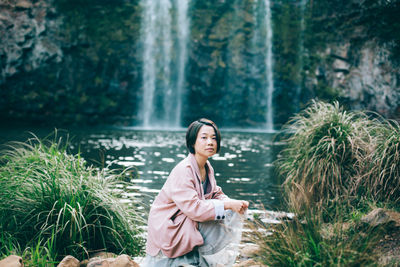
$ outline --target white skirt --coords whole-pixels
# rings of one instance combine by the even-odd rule
[[[205,243],[201,246],[197,247],[192,251],[182,256],[175,258],[168,258],[160,252],[157,256],[153,256],[147,255],[144,261],[141,265],[143,267],[171,267],[188,266],[213,267],[232,266],[234,263],[239,253],[239,244],[241,240],[243,224],[242,216],[230,210],[228,210],[225,215],[226,216],[224,220],[211,221],[199,223],[199,231],[202,235]]]

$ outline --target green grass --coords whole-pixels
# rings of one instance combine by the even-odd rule
[[[337,222],[334,224],[324,224],[321,214],[309,214],[301,218],[296,218],[292,221],[287,222],[269,227],[259,223],[257,225],[258,229],[263,228],[270,232],[270,235],[265,235],[265,231],[253,231],[256,233],[255,240],[261,247],[260,260],[268,266],[374,266],[376,259],[376,254],[374,251],[378,239],[378,235],[372,234],[367,235],[359,232],[355,223],[349,224],[338,218],[331,220]]]
[[[260,219],[254,226],[264,231],[254,231],[255,242],[261,246],[260,260],[270,266],[376,266],[379,255],[375,248],[384,235],[386,229],[367,227],[361,221],[361,217],[371,211],[373,207],[398,207],[400,196],[400,124],[375,115],[373,119],[363,112],[345,112],[337,102],[331,104],[320,102],[313,102],[309,107],[294,117],[286,126],[288,130],[287,146],[281,153],[281,157],[277,162],[280,173],[284,179],[283,185],[289,211],[296,213],[295,220],[272,226],[264,225]],[[264,235],[268,231],[272,235]]]
[[[144,242],[140,235],[139,225],[144,223],[136,213],[134,207],[128,207],[120,203],[115,189],[117,185],[124,183],[121,178],[125,174],[105,169],[100,170],[88,165],[80,155],[72,155],[67,153],[67,143],[60,138],[54,137],[53,141],[34,138],[28,142],[11,144],[0,156],[0,225],[0,232],[5,233],[2,237],[0,246],[2,254],[23,248],[29,248],[31,258],[41,254],[49,255],[48,260],[60,259],[66,255],[72,255],[80,259],[85,258],[92,252],[104,250],[116,253],[124,253],[134,256],[140,254]]]
[[[278,162],[280,173],[285,179],[284,183],[291,205],[303,206],[310,202],[323,202],[327,204],[333,200],[351,195],[355,189],[356,179],[359,175],[360,167],[360,160],[368,151],[369,136],[365,131],[367,124],[366,116],[362,113],[349,113],[340,108],[338,103],[330,104],[319,102],[313,102],[311,106],[293,118],[286,127],[293,133],[287,138],[288,146],[282,152],[282,159]]]
[[[380,130],[377,140],[376,148],[372,154],[372,166],[367,181],[366,188],[370,189],[373,198],[379,201],[390,201],[396,204],[400,204],[400,126],[398,122],[394,121],[384,121],[378,124]]]

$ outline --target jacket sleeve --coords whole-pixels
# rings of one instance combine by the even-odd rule
[[[214,220],[216,216],[214,203],[210,200],[200,199],[198,191],[196,189],[195,182],[195,178],[189,166],[184,169],[186,170],[178,171],[173,174],[173,180],[172,178],[168,187],[168,192],[169,196],[180,210],[188,217],[194,221],[201,222],[212,220]]]
[[[229,197],[224,194],[221,188],[222,187],[216,186],[215,192],[213,194],[212,198],[215,199],[223,200],[225,199],[229,199]]]

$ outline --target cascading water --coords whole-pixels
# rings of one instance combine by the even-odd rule
[[[267,101],[266,124],[266,130],[270,131],[274,131],[273,112],[273,95],[274,91],[273,74],[273,66],[272,43],[272,26],[271,13],[270,0],[265,0],[265,5],[266,31],[267,31],[266,36],[266,59],[265,63],[266,67],[267,92]]]
[[[178,50],[179,54],[178,63],[177,94],[178,96],[175,117],[174,121],[174,125],[179,126],[181,125],[182,103],[185,95],[184,93],[185,71],[186,62],[187,58],[187,46],[189,35],[189,29],[190,21],[187,15],[188,11],[189,4],[189,0],[177,0],[178,16],[178,20],[177,24],[178,28]]]
[[[143,98],[141,101],[142,105],[139,113],[139,117],[144,128],[161,127],[175,128],[180,127],[182,108],[182,99],[184,95],[185,79],[185,67],[187,55],[187,44],[189,36],[189,20],[187,14],[189,0],[180,0],[176,1],[176,8],[171,0],[162,0],[158,1],[148,0],[142,0],[141,5],[143,9],[141,30],[143,57],[143,71],[142,75],[143,87]],[[176,20],[174,15],[176,11]]]
[[[228,105],[228,108],[224,107],[225,110],[239,109],[246,114],[241,119],[245,120],[247,123],[255,125],[257,122],[264,121],[263,129],[270,131],[274,131],[273,112],[273,95],[274,91],[273,72],[272,35],[271,14],[269,1],[263,0],[254,0],[250,2],[236,0],[231,2],[232,8],[231,16],[229,17],[229,35],[226,60],[227,66],[225,81],[225,88],[226,92],[222,97],[222,101]],[[227,114],[224,114],[224,118],[230,122],[235,121],[240,115],[231,111]],[[243,30],[252,25],[249,31]],[[236,94],[231,94],[230,91],[236,91]]]
[[[251,48],[254,54],[251,63],[251,68],[250,72],[253,77],[257,77],[261,80],[260,84],[265,88],[265,91],[257,97],[265,100],[259,104],[266,107],[265,116],[264,118],[266,122],[265,127],[266,131],[273,131],[274,127],[273,114],[274,114],[273,99],[274,88],[273,73],[273,62],[272,39],[273,32],[272,31],[272,25],[270,1],[268,0],[254,0],[252,8],[252,15],[254,19],[254,31],[251,42]],[[262,68],[259,67],[261,64]]]
[[[304,65],[303,59],[304,55],[304,42],[305,22],[305,12],[307,1],[308,0],[301,0],[300,5],[300,27],[299,46],[299,50],[298,54],[299,60],[299,67],[298,76],[297,81],[298,79],[298,84],[296,88],[296,98],[295,100],[296,112],[300,112],[300,101],[302,86],[302,82],[301,80],[303,67]]]

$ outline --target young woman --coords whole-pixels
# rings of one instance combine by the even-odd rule
[[[175,166],[152,205],[148,220],[148,234],[146,250],[147,256],[143,266],[168,266],[168,267],[189,265],[198,266],[228,266],[233,264],[237,253],[229,247],[240,242],[242,222],[239,214],[243,214],[247,209],[249,204],[247,201],[230,199],[222,191],[220,187],[216,185],[214,170],[207,159],[220,151],[220,133],[215,123],[207,119],[200,119],[190,124],[186,134],[186,145],[190,153],[187,157]]]

